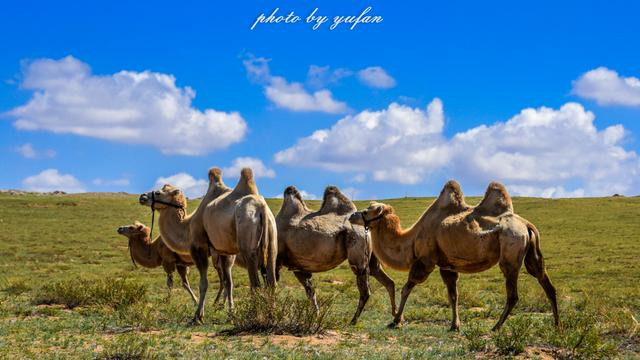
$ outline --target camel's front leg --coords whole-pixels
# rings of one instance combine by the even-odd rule
[[[175,270],[175,264],[174,262],[166,261],[162,261],[162,266],[167,276],[166,279],[166,283],[168,291],[167,294],[167,298],[170,298],[173,286],[173,273]]]
[[[350,323],[351,325],[355,325],[365,306],[370,296],[368,280],[368,270],[365,266],[364,268],[352,265],[351,268],[355,275],[356,275],[357,285],[359,292],[359,300],[357,308],[355,313]]]
[[[188,292],[191,297],[194,304],[197,304],[197,299],[190,286],[187,275],[188,273],[188,267],[187,267],[183,265],[177,265],[177,270],[181,279],[183,288]]]
[[[458,299],[457,282],[459,277],[459,273],[440,268],[440,274],[447,288],[449,301],[452,309],[452,321],[450,331],[458,331],[460,326],[458,311]]]
[[[230,256],[220,256],[220,262],[221,268],[223,275],[223,279],[225,291],[225,297],[228,301],[229,310],[233,310],[234,306],[233,293],[233,283],[231,270],[233,265],[234,259]]]
[[[432,262],[428,261],[416,260],[412,265],[410,270],[408,279],[402,290],[400,305],[392,323],[387,326],[393,328],[399,326],[403,320],[403,311],[408,297],[415,285],[422,283],[427,279],[430,273],[434,270],[435,266]]]
[[[319,313],[319,309],[316,296],[315,290],[311,281],[312,275],[311,273],[303,271],[294,271],[294,274],[298,280],[303,286],[305,290],[307,296],[312,303],[317,313]]]
[[[216,253],[212,253],[212,262],[218,276],[219,282],[218,292],[217,293],[213,304],[218,304],[221,299],[223,306],[226,298],[223,295],[225,286],[224,281],[224,277],[220,261],[220,257]]]
[[[199,299],[194,317],[192,321],[193,324],[202,323],[204,314],[204,309],[206,293],[208,288],[208,280],[207,276],[208,264],[208,249],[200,247],[194,244],[191,248],[191,256],[196,265],[200,275],[199,292]]]
[[[369,265],[370,275],[372,276],[385,287],[389,295],[391,307],[392,316],[395,316],[396,312],[395,291],[395,284],[393,280],[385,273],[378,259],[372,253]]]

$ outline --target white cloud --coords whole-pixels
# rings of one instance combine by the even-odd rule
[[[26,143],[16,148],[16,150],[19,154],[25,158],[29,159],[46,158],[52,158],[56,156],[56,151],[52,149],[38,150],[30,143]]]
[[[449,160],[445,157],[437,158],[436,154],[429,160],[426,154],[415,154],[415,150],[420,149],[426,144],[445,144],[441,134],[444,123],[442,103],[439,99],[434,99],[427,109],[416,109],[393,103],[386,109],[378,111],[365,110],[355,115],[349,115],[340,120],[329,129],[318,130],[308,137],[301,139],[292,147],[277,153],[274,158],[277,163],[296,166],[307,166],[318,167],[332,171],[368,173],[376,169],[376,180],[389,180],[404,183],[415,183],[421,176],[416,177],[410,174],[414,171],[423,174],[431,169],[439,168]],[[422,167],[413,169],[418,162]]]
[[[181,189],[188,198],[196,198],[204,196],[208,187],[208,181],[203,179],[197,179],[186,173],[182,172],[166,177],[160,177],[156,180],[154,188],[158,189],[166,184],[170,184]]]
[[[260,159],[249,157],[239,157],[233,160],[232,165],[223,169],[223,175],[232,178],[238,178],[242,168],[247,167],[251,168],[253,171],[254,177],[259,178],[263,177],[266,178],[273,178],[277,175],[274,170],[267,167]]]
[[[481,188],[494,179],[509,184],[516,194],[545,196],[549,197],[607,195],[615,193],[628,194],[640,191],[640,163],[637,153],[624,149],[621,143],[626,133],[621,124],[598,130],[594,124],[595,115],[576,103],[567,103],[559,109],[542,107],[525,109],[505,122],[476,127],[447,138],[443,135],[444,115],[441,101],[435,98],[426,110],[392,103],[386,110],[368,111],[344,117],[329,129],[318,130],[309,136],[298,140],[295,145],[276,154],[275,162],[288,165],[317,167],[332,171],[352,173],[357,178],[364,173],[375,180],[409,184],[415,184],[438,175],[456,178],[464,184]]]
[[[28,191],[49,192],[57,190],[72,193],[85,192],[85,188],[81,182],[73,176],[68,174],[62,174],[56,169],[47,169],[36,175],[30,176],[22,180],[22,184]]]
[[[393,88],[396,84],[395,79],[388,74],[382,67],[376,66],[372,66],[358,71],[358,79],[365,84],[370,87],[384,89]]]
[[[338,83],[342,79],[349,76],[353,75],[353,71],[349,69],[345,68],[339,68],[331,70],[329,66],[323,66],[311,65],[308,72],[307,77],[307,84],[314,88],[321,88]]]
[[[114,186],[121,187],[128,186],[131,184],[130,183],[129,179],[125,178],[115,179],[107,179],[97,178],[92,181],[93,185],[100,186]]]
[[[25,69],[21,87],[35,92],[25,105],[13,109],[7,114],[15,118],[14,127],[23,130],[44,130],[56,133],[67,133],[126,143],[152,145],[167,154],[196,155],[205,154],[213,150],[225,148],[243,139],[248,127],[238,112],[225,112],[208,109],[201,111],[191,105],[196,93],[189,87],[179,88],[173,75],[146,71],[123,71],[107,75],[93,75],[88,65],[71,56],[58,60],[42,59],[31,62]]]
[[[264,86],[264,94],[275,105],[280,108],[298,112],[304,112],[313,111],[331,113],[344,113],[350,111],[346,103],[334,99],[331,91],[324,89],[318,90],[312,93],[306,90],[302,84],[298,82],[289,82],[283,77],[271,75],[268,63],[268,59],[255,57],[250,55],[243,62],[249,77]]]
[[[573,82],[573,86],[572,93],[584,98],[595,100],[599,105],[605,105],[640,106],[640,79],[636,77],[622,77],[617,72],[604,67],[599,67],[585,73]]]

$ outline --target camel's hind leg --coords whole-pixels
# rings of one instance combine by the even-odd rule
[[[303,271],[294,271],[294,274],[298,280],[303,286],[305,290],[307,296],[311,302],[317,312],[319,312],[319,309],[316,296],[315,290],[311,281],[312,275],[311,273]]]
[[[195,305],[196,303],[197,305],[197,299],[190,286],[187,275],[188,273],[188,269],[189,268],[184,265],[177,265],[177,271],[181,279],[182,285],[184,289],[188,292],[192,299]]]
[[[458,299],[457,282],[459,277],[459,273],[440,268],[440,274],[447,288],[448,296],[451,308],[452,308],[452,321],[450,331],[459,331],[460,323],[458,313]]]
[[[418,260],[413,263],[409,273],[408,279],[402,290],[400,305],[392,323],[387,326],[392,328],[398,326],[403,320],[403,311],[408,297],[415,285],[419,284],[425,281],[436,266],[430,261],[423,262],[422,260]]]
[[[395,316],[396,312],[395,291],[395,283],[385,272],[376,256],[372,254],[369,264],[370,275],[372,276],[385,287],[389,295],[390,301],[391,306],[392,316]]]
[[[200,247],[194,244],[190,250],[191,256],[196,265],[200,275],[199,292],[199,299],[193,321],[194,324],[198,323],[202,323],[204,314],[204,309],[206,293],[208,288],[208,280],[207,276],[208,266],[208,249]]]
[[[251,289],[261,288],[260,275],[260,270],[258,254],[257,252],[252,252],[243,257],[246,263],[250,282]]]
[[[506,285],[507,298],[504,310],[499,320],[493,328],[493,330],[498,330],[506,320],[517,303],[518,299],[517,283],[520,270],[522,266],[528,242],[527,236],[521,236],[516,232],[509,232],[509,234],[500,234],[500,254],[499,265],[501,270],[505,277]]]
[[[559,323],[559,316],[556,295],[556,290],[551,282],[544,266],[544,261],[542,255],[538,250],[537,252],[534,244],[530,244],[529,248],[525,257],[525,265],[527,272],[536,278],[541,286],[544,290],[551,304],[554,317],[554,322],[557,327]]]

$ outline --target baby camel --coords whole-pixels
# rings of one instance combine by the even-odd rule
[[[440,269],[440,274],[447,287],[452,313],[451,330],[459,330],[457,280],[460,273],[477,273],[488,269],[498,263],[506,281],[507,299],[503,313],[493,329],[497,330],[502,326],[518,300],[517,283],[519,272],[523,263],[528,273],[537,278],[551,303],[555,324],[559,321],[555,289],[545,269],[543,257],[540,248],[540,234],[533,224],[514,213],[510,198],[504,186],[498,183],[490,184],[482,201],[477,207],[466,205],[459,183],[450,180],[442,190],[439,196],[412,227],[405,230],[401,228],[399,219],[390,205],[373,202],[366,210],[351,215],[350,222],[370,227],[374,254],[385,264],[396,270],[409,271],[409,277],[402,290],[400,306],[390,326],[394,327],[401,323],[403,310],[409,295],[415,285],[424,282],[437,265]]]
[[[122,226],[117,229],[118,234],[128,237],[129,249],[132,261],[146,268],[155,268],[161,265],[167,274],[167,285],[170,295],[173,285],[173,273],[176,269],[182,281],[182,285],[190,295],[195,304],[197,300],[189,284],[187,276],[189,266],[194,265],[190,256],[180,255],[170,250],[162,240],[160,236],[153,241],[150,238],[150,228],[141,223],[136,221],[133,225],[128,225]]]

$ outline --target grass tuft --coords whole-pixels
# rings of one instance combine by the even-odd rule
[[[322,333],[337,324],[330,316],[330,312],[333,302],[333,298],[318,299],[319,311],[315,310],[307,298],[294,298],[292,293],[281,289],[258,289],[239,300],[233,312],[229,316],[233,327],[229,332],[233,334],[242,333],[267,333],[301,335],[309,335]]]
[[[115,309],[121,309],[142,300],[146,297],[147,289],[146,285],[140,284],[124,279],[82,280],[73,279],[61,281],[46,285],[39,289],[33,302],[37,305],[46,304],[46,305],[57,304],[61,304],[70,309],[80,306],[99,305],[109,306]]]
[[[462,334],[466,338],[467,342],[467,348],[472,352],[477,352],[484,351],[487,347],[487,341],[485,337],[486,331],[479,323],[475,322],[471,322],[466,325],[463,329]]]
[[[531,322],[529,318],[512,316],[500,330],[492,334],[492,338],[498,352],[503,355],[517,355],[524,351],[526,345],[531,336]]]

